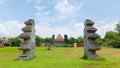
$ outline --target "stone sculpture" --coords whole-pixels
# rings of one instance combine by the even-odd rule
[[[100,46],[95,44],[95,40],[100,37],[99,35],[95,33],[97,30],[94,26],[93,28],[94,22],[89,19],[86,19],[85,23],[84,26],[85,24],[84,33],[84,57],[89,58],[96,58],[99,56],[96,54],[96,50],[100,50],[101,49]]]
[[[25,25],[27,25],[23,28],[22,29],[23,33],[19,35],[20,38],[24,40],[23,44],[20,45],[18,49],[21,50],[23,50],[23,52],[19,57],[18,59],[22,60],[26,59],[30,59],[34,57],[35,41],[35,27],[34,29],[35,24],[33,19],[29,19],[29,20],[25,22]]]

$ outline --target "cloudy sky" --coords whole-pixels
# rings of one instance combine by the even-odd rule
[[[60,33],[63,35],[66,34],[70,37],[71,36],[75,37],[79,36],[83,36],[84,23],[85,19],[90,19],[94,21],[95,23],[94,27],[95,26],[98,30],[97,33],[101,35],[101,37],[104,37],[106,31],[113,30],[115,29],[115,24],[118,23],[120,16],[120,0],[0,0],[0,36],[5,37],[15,37],[22,33],[21,28],[25,26],[23,22],[29,19],[34,19],[35,21],[36,27],[35,25],[36,31],[36,35],[40,35],[42,37],[50,37],[54,34],[56,35]]]

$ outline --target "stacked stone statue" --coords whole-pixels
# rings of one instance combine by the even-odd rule
[[[18,49],[23,50],[23,52],[19,57],[19,59],[23,60],[26,59],[30,59],[34,57],[35,41],[35,29],[34,28],[35,24],[33,19],[29,19],[29,20],[25,22],[25,25],[27,25],[23,28],[22,29],[23,33],[19,35],[20,38],[24,40],[23,44],[20,45]]]
[[[85,24],[84,33],[84,57],[89,58],[96,58],[99,56],[96,54],[96,50],[100,50],[101,49],[100,46],[95,44],[95,40],[100,37],[99,35],[95,33],[97,30],[97,29],[93,27],[94,23],[94,22],[88,19],[87,18],[85,22],[84,26]]]

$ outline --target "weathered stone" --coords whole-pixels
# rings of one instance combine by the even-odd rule
[[[89,32],[93,33],[97,31],[97,29],[93,27],[89,26],[87,28],[86,26],[87,32],[91,33]]]
[[[21,29],[23,30],[21,31],[26,32],[32,32],[32,26],[27,26]]]
[[[96,58],[99,56],[96,54],[96,50],[100,50],[101,49],[100,46],[95,44],[95,40],[100,37],[97,33],[94,33],[98,30],[94,27],[93,28],[94,22],[88,19],[87,18],[85,22],[84,35],[84,57],[91,58]]]
[[[31,46],[26,45],[23,45],[19,46],[19,49],[22,50],[30,50],[31,48]]]
[[[20,34],[20,36],[19,37],[23,39],[31,39],[31,37],[32,33],[28,32],[30,33],[24,33]]]
[[[29,59],[33,58],[34,56],[35,42],[35,32],[34,25],[35,27],[34,20],[30,19],[24,23],[27,25],[23,28],[22,29],[23,33],[18,36],[25,41],[24,42],[22,45],[20,45],[18,49],[21,50],[23,50],[23,52],[19,57],[18,59],[22,60]]]
[[[25,23],[28,27],[29,26],[35,25],[35,24],[33,19],[29,19],[29,21],[25,21]]]

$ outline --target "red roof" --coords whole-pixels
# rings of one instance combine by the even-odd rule
[[[56,41],[64,41],[64,38],[60,35],[62,34],[58,34],[58,35],[55,40]]]

